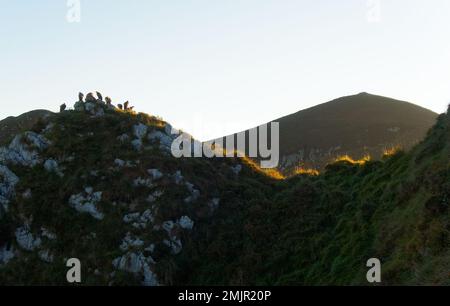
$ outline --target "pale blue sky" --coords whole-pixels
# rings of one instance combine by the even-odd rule
[[[450,101],[450,0],[381,0],[380,22],[367,18],[371,1],[359,0],[81,0],[81,23],[67,23],[67,0],[14,1],[0,0],[0,119],[38,108],[45,108],[56,111],[62,102],[72,105],[78,93],[98,90],[119,102],[130,100],[137,110],[158,115],[202,140],[238,131],[338,97],[364,91],[410,101],[438,112],[443,112]]]

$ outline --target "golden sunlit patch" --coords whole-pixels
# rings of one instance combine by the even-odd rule
[[[241,158],[240,158],[243,162],[245,164],[249,167],[255,171],[263,174],[273,179],[279,180],[283,180],[287,178],[280,172],[276,169],[275,168],[265,169],[260,167],[253,159],[247,157],[243,157]]]
[[[394,147],[388,148],[383,151],[383,157],[389,157],[394,155],[400,151],[401,149],[401,147],[400,146],[396,146]]]
[[[370,155],[367,155],[363,157],[364,158],[358,160],[354,160],[353,158],[348,155],[342,155],[344,156],[340,156],[335,159],[334,162],[339,162],[343,161],[356,165],[363,165],[371,160],[371,159]]]
[[[320,175],[320,172],[318,170],[314,169],[305,168],[301,167],[297,167],[294,172],[294,175],[307,175],[316,176]]]

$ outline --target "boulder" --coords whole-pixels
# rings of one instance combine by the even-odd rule
[[[28,226],[25,226],[18,228],[15,233],[17,244],[23,249],[28,251],[32,251],[39,247],[40,246],[42,242],[40,238],[39,237],[35,237],[30,231],[29,227]]]
[[[101,220],[104,218],[104,214],[97,210],[96,204],[101,201],[102,196],[102,192],[96,192],[94,193],[91,187],[86,187],[85,194],[81,193],[80,194],[72,195],[69,200],[69,204],[77,211],[81,213],[87,213],[96,219]]]
[[[193,228],[194,224],[194,222],[187,216],[182,216],[177,222],[181,228],[191,230]]]
[[[137,124],[138,125],[133,126],[133,132],[134,136],[138,139],[143,139],[147,133],[148,129],[149,128],[145,125],[141,123]]]

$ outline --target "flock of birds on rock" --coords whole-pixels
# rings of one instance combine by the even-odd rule
[[[95,103],[105,104],[109,107],[115,107],[112,105],[112,101],[110,97],[105,97],[105,101],[103,101],[103,97],[101,93],[97,91],[96,94],[97,98],[95,97],[93,93],[88,93],[84,98],[84,94],[80,92],[78,95],[78,102]],[[117,104],[117,108],[121,109],[119,110],[132,111],[134,108],[134,106],[129,107],[129,101],[126,101],[123,105],[121,104]],[[65,103],[60,106],[60,112],[62,112],[66,110],[67,106]]]

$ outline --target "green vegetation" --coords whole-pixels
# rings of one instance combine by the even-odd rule
[[[14,234],[17,228],[30,221],[32,233],[39,233],[42,226],[58,235],[56,240],[44,240],[43,244],[56,257],[52,264],[43,262],[35,252],[23,251],[0,270],[0,284],[66,284],[65,258],[76,257],[83,262],[83,285],[137,285],[141,283],[135,275],[115,270],[111,262],[120,255],[119,245],[127,232],[137,235],[146,242],[158,242],[164,238],[161,231],[139,230],[123,222],[123,216],[131,211],[143,211],[149,207],[146,197],[157,188],[164,195],[155,202],[155,225],[187,214],[193,218],[195,225],[191,233],[179,233],[184,249],[179,255],[170,255],[168,249],[157,243],[153,259],[157,262],[155,269],[160,283],[170,285],[341,285],[366,284],[366,261],[374,256],[382,261],[382,284],[450,284],[449,204],[450,196],[450,114],[440,116],[424,141],[409,152],[398,151],[380,161],[353,163],[343,160],[330,165],[321,174],[304,172],[287,179],[257,171],[254,164],[244,161],[241,173],[237,177],[230,168],[240,161],[228,158],[214,159],[176,159],[144,141],[145,151],[135,151],[130,142],[117,141],[118,136],[131,132],[136,123],[145,123],[150,130],[163,130],[166,123],[152,116],[107,110],[103,117],[93,117],[83,113],[68,111],[40,120],[33,129],[38,133],[52,121],[54,127],[45,135],[53,144],[41,154],[43,159],[56,158],[64,173],[64,178],[45,170],[41,164],[33,168],[9,166],[20,179],[10,210],[0,221],[0,246],[5,242],[17,247]],[[103,220],[96,220],[87,214],[80,214],[68,204],[70,196],[81,192],[88,186],[103,193],[98,206],[105,215]],[[189,193],[184,186],[174,184],[168,177],[178,171],[201,192],[199,199],[188,205],[183,200]],[[148,168],[157,168],[167,177],[155,186],[133,186],[133,180],[146,174]],[[133,167],[113,167],[116,158],[135,163]],[[220,198],[220,207],[212,214],[209,204],[212,198]],[[28,190],[32,191],[32,198],[22,196]]]
[[[248,194],[249,186],[244,184],[228,186],[230,196],[220,212],[181,256],[178,284],[253,285],[341,285],[366,284],[366,261],[374,256],[382,261],[382,279],[384,285],[401,284],[441,284],[450,285],[449,240],[450,221],[448,208],[450,200],[450,124],[449,115],[442,115],[424,141],[408,153],[398,152],[382,161],[369,161],[363,164],[355,164],[345,160],[328,166],[325,172],[318,176],[303,175],[273,183],[269,193],[266,188],[255,188]]]

